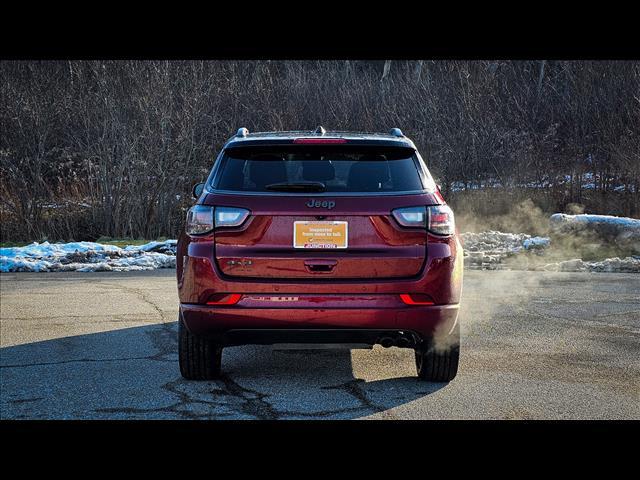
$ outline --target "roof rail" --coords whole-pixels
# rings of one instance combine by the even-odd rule
[[[390,135],[398,137],[404,137],[403,133],[402,132],[399,128],[392,128],[389,133],[390,133]]]
[[[248,129],[244,127],[240,127],[242,128],[239,128],[236,134],[237,137],[246,137],[249,133]]]
[[[318,126],[315,131],[314,133],[321,136],[325,135],[326,131],[322,126]]]

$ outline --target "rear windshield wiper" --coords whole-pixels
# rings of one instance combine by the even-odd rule
[[[326,190],[326,185],[321,182],[296,182],[294,183],[283,182],[279,183],[275,183],[264,186],[267,190],[284,191],[300,191],[323,192]]]

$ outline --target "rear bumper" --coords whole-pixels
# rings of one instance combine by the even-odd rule
[[[187,329],[197,335],[221,338],[228,345],[251,343],[290,343],[301,343],[317,341],[321,343],[375,343],[380,332],[408,332],[422,340],[434,335],[434,331],[448,333],[456,326],[463,276],[462,249],[457,236],[438,238],[428,234],[427,256],[423,270],[417,278],[397,279],[382,279],[370,278],[355,280],[319,278],[303,279],[261,279],[227,278],[216,266],[213,239],[189,237],[183,233],[178,245],[176,270],[181,314]],[[220,294],[241,294],[242,298],[237,304],[226,306],[207,306],[210,296]],[[400,299],[400,294],[422,294],[430,296],[435,305],[406,305]],[[323,337],[337,335],[339,339],[333,342]]]
[[[278,295],[299,294],[337,295],[366,294],[389,294],[420,293],[429,295],[437,305],[459,304],[463,277],[463,261],[462,248],[456,235],[445,239],[428,235],[427,256],[422,272],[416,278],[398,279],[387,279],[365,278],[352,280],[322,277],[306,279],[280,279],[264,278],[260,279],[230,278],[224,275],[218,268],[215,261],[213,240],[189,238],[184,232],[178,245],[176,272],[180,302],[184,304],[205,304],[210,296],[217,293],[266,294]]]
[[[335,343],[360,342],[374,344],[380,336],[380,332],[408,332],[415,335],[420,339],[430,338],[436,329],[447,331],[453,330],[458,318],[458,304],[430,306],[409,306],[397,308],[245,308],[236,306],[226,307],[216,307],[192,304],[181,304],[180,309],[184,323],[188,330],[197,335],[223,338],[226,345],[250,343],[281,343],[330,342],[334,331],[336,336]]]

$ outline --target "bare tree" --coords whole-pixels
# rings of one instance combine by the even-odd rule
[[[441,61],[387,62],[346,61],[103,61],[1,62],[0,69],[0,216],[2,240],[93,239],[103,236],[142,237],[175,236],[183,221],[193,183],[205,178],[220,147],[240,125],[252,130],[313,129],[319,124],[332,129],[384,131],[397,126],[411,136],[451,200],[461,208],[480,209],[486,204],[509,205],[516,196],[535,199],[547,209],[561,209],[570,202],[580,202],[593,211],[636,216],[640,214],[640,63],[628,61]],[[493,202],[468,202],[469,195],[481,188],[490,188]]]

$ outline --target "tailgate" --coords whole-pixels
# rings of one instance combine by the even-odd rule
[[[308,279],[335,278],[351,279],[404,278],[416,276],[421,272],[425,260],[426,248],[426,236],[423,232],[407,231],[394,224],[394,220],[387,215],[330,215],[321,217],[305,215],[253,215],[244,228],[233,231],[216,232],[215,256],[218,266],[225,275],[240,277],[286,279],[304,278]],[[312,237],[306,248],[301,233],[324,231],[330,234],[347,235],[345,242],[330,240],[314,243]],[[297,222],[298,242],[293,237]],[[323,225],[327,225],[327,229],[317,229]]]

